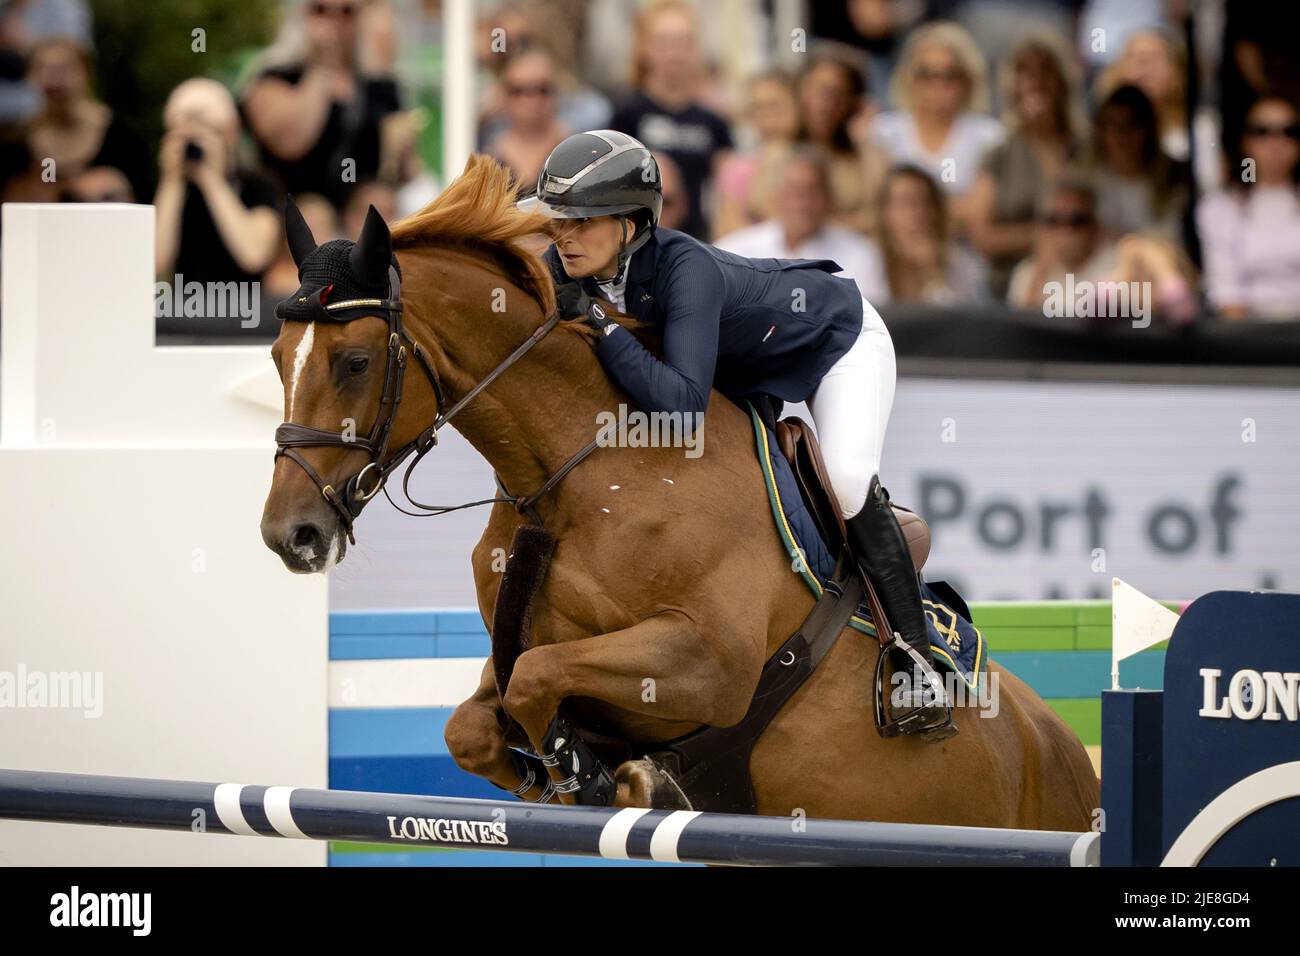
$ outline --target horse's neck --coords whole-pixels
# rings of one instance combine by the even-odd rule
[[[596,435],[600,407],[614,407],[614,393],[598,366],[573,361],[573,348],[590,351],[571,331],[553,331],[499,377],[452,420],[452,425],[484,456],[512,493],[530,494]],[[505,348],[490,366],[475,369],[476,382],[487,374],[532,332],[525,327],[513,345]],[[609,396],[603,403],[598,396]]]
[[[617,396],[587,343],[573,330],[561,327],[552,330],[461,410],[450,422],[488,461],[512,493],[531,493],[597,434],[599,411],[616,408]],[[437,318],[426,323],[425,346],[429,348],[449,406],[486,378],[545,320],[527,293],[513,286],[506,288],[507,312],[491,311],[492,295],[477,293],[480,285],[488,294],[501,280],[493,275],[489,284],[479,278],[465,294],[447,295],[430,314]]]

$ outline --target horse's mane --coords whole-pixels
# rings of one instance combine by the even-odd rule
[[[394,223],[390,230],[395,249],[411,249],[442,245],[476,246],[494,258],[540,305],[545,316],[555,308],[554,288],[549,269],[539,256],[526,245],[527,239],[545,235],[549,221],[544,215],[519,211],[515,205],[517,186],[509,170],[491,157],[477,154],[470,157],[463,172],[439,195],[421,210]]]

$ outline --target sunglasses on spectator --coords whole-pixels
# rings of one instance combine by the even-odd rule
[[[1092,226],[1095,221],[1093,214],[1082,212],[1072,213],[1048,213],[1041,218],[1041,223],[1050,228],[1066,227],[1076,229]]]
[[[1294,140],[1300,140],[1300,122],[1286,125],[1255,124],[1248,127],[1247,134],[1256,137],[1281,136]]]
[[[319,2],[308,5],[308,12],[314,16],[337,16],[347,19],[352,18],[355,14],[358,7],[354,4],[331,4]]]
[[[915,72],[915,79],[920,82],[929,82],[934,81],[952,84],[960,82],[965,78],[963,72],[957,69],[936,70],[923,67],[918,67]]]
[[[515,97],[529,95],[546,96],[550,96],[554,90],[552,84],[546,83],[538,83],[534,84],[510,84],[506,86],[506,92],[508,96]]]

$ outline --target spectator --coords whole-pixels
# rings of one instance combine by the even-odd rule
[[[1152,315],[1172,327],[1194,323],[1202,311],[1202,305],[1198,295],[1194,268],[1181,249],[1173,242],[1157,235],[1130,234],[1118,242],[1118,264],[1113,280],[1130,287],[1151,289]]]
[[[1137,86],[1127,85],[1115,89],[1098,108],[1094,116],[1093,159],[1098,175],[1098,216],[1103,227],[1114,239],[1130,233],[1155,231],[1172,242],[1180,242],[1190,192],[1189,173],[1186,164],[1173,161],[1161,150],[1156,114],[1150,100]]]
[[[754,77],[748,84],[749,99],[743,119],[753,141],[722,162],[717,179],[718,207],[714,222],[715,234],[726,234],[763,220],[769,210],[775,170],[783,160],[799,131],[799,107],[793,82],[786,74],[774,70]]]
[[[148,156],[143,143],[130,133],[109,107],[92,96],[90,58],[86,50],[67,38],[54,38],[38,44],[31,53],[28,69],[29,82],[42,94],[43,106],[28,127],[28,146],[39,164],[51,159],[56,180],[65,183],[89,167],[112,167],[121,171],[131,183],[133,193],[139,197],[149,196]]]
[[[859,53],[833,44],[823,44],[809,55],[809,61],[799,81],[799,98],[803,124],[801,140],[821,147],[829,157],[833,216],[839,224],[866,234],[873,233],[878,188],[888,166],[888,160],[880,149],[870,142],[864,131],[868,112],[866,80]]]
[[[41,165],[32,154],[24,136],[12,135],[0,139],[0,202],[48,202],[57,201],[59,197],[59,187],[57,183],[48,181],[42,174]]]
[[[0,125],[13,125],[30,120],[41,109],[40,94],[27,80],[25,73],[30,52],[44,41],[57,37],[70,41],[79,50],[92,48],[91,14],[85,0],[11,0],[0,4]]]
[[[301,285],[298,269],[287,243],[287,238],[282,236],[274,262],[267,271],[262,282],[263,314],[273,314],[275,304],[296,291]],[[341,234],[338,215],[329,199],[315,194],[304,194],[293,197],[318,245],[336,238],[344,238]],[[353,238],[359,233],[354,233],[347,238]]]
[[[971,240],[990,265],[989,286],[994,297],[1005,297],[1011,268],[1034,248],[1036,206],[1045,183],[1060,174],[1068,162],[1080,156],[1083,150],[1082,125],[1068,47],[1051,34],[1030,34],[1019,42],[1001,65],[999,81],[1006,110],[1007,138],[985,156],[971,198]]]
[[[1082,65],[1085,75],[1092,77],[1103,74],[1123,57],[1129,41],[1135,34],[1156,28],[1178,14],[1166,0],[1082,0],[1073,31],[1074,50]],[[1111,85],[1134,81],[1130,78]]]
[[[686,221],[689,211],[689,201],[680,170],[669,155],[662,153],[652,153],[659,168],[662,192],[662,203],[659,226],[680,231],[682,223]]]
[[[1094,98],[1100,102],[1121,85],[1135,85],[1146,94],[1156,113],[1160,147],[1165,155],[1176,161],[1194,165],[1197,182],[1208,187],[1217,186],[1221,175],[1219,150],[1220,130],[1215,111],[1205,106],[1198,107],[1190,124],[1187,112],[1187,54],[1182,44],[1164,30],[1149,28],[1137,31],[1129,37],[1118,60],[1098,78]],[[1191,156],[1192,142],[1188,126],[1194,126],[1196,157]]]
[[[556,81],[554,65],[549,55],[539,48],[516,54],[507,62],[502,74],[507,124],[485,150],[511,169],[521,189],[530,190],[535,187],[543,164],[550,153],[572,131],[556,117]]]
[[[840,264],[842,273],[857,283],[862,294],[874,304],[888,300],[888,287],[881,257],[874,244],[859,234],[832,222],[831,168],[828,158],[817,147],[801,146],[794,149],[783,165],[773,205],[774,218],[720,239],[716,244],[719,248],[750,258],[781,258],[830,259]]]
[[[1052,299],[1065,315],[1099,320],[1136,319],[1158,315],[1177,325],[1194,320],[1198,306],[1187,265],[1171,244],[1157,238],[1127,236],[1118,244],[1107,239],[1098,219],[1096,194],[1090,178],[1077,172],[1067,172],[1045,192],[1040,214],[1041,224],[1032,254],[1013,269],[1007,301],[1014,307],[1039,310]],[[1107,290],[1120,282],[1127,285],[1125,298],[1112,298]],[[1112,301],[1122,307],[1120,315],[1110,311]],[[1090,286],[1094,293],[1091,300],[1084,290]]]
[[[952,241],[945,193],[925,170],[915,166],[904,165],[893,168],[887,176],[880,193],[879,236],[890,300],[929,303],[939,305],[964,305],[984,298],[983,267],[977,257],[966,248]]]
[[[369,207],[373,205],[385,222],[391,223],[398,218],[398,204],[396,191],[390,186],[378,181],[369,181],[357,185],[350,196],[342,218],[342,230],[344,236],[353,237],[360,235]]]
[[[68,202],[95,203],[134,203],[136,200],[130,184],[125,175],[117,168],[106,166],[94,166],[79,172],[64,188],[61,198]]]
[[[587,62],[575,54],[584,27],[586,0],[533,0],[527,5],[509,4],[480,17],[478,51],[481,128],[481,143],[491,143],[507,124],[506,109],[508,105],[501,80],[504,64],[521,53],[537,51],[549,54],[553,72],[553,104],[558,121],[571,130],[590,130],[609,127],[612,106],[608,98],[591,86],[577,80],[565,65]],[[556,23],[565,23],[565,30],[553,29]]]
[[[291,193],[317,192],[329,198],[336,208],[342,208],[353,183],[375,177],[380,163],[380,129],[383,118],[399,109],[399,93],[392,74],[395,52],[390,8],[379,0],[299,0],[276,42],[262,57],[244,94],[243,105],[248,125],[261,150],[263,164],[280,176],[284,188]]]
[[[689,201],[689,211],[681,230],[699,239],[708,239],[709,224],[704,205],[706,185],[731,148],[732,141],[726,120],[699,104],[698,86],[704,71],[697,44],[697,26],[694,8],[680,0],[657,0],[641,13],[636,26],[634,61],[634,94],[615,110],[610,122],[611,128],[635,137],[652,150],[668,154],[680,169]]]
[[[904,38],[926,14],[926,3],[906,0],[844,0],[839,3],[810,3],[808,13],[811,19],[812,31],[818,37],[839,40],[862,50],[868,55],[869,89],[888,89]]]
[[[1038,309],[1046,294],[1045,283],[1062,280],[1067,273],[1072,274],[1076,282],[1084,280],[1095,282],[1109,278],[1118,264],[1116,245],[1106,239],[1096,215],[1096,194],[1089,178],[1074,173],[1067,174],[1044,193],[1039,220],[1041,228],[1035,237],[1033,254],[1019,263],[1012,272],[1006,300],[1015,308]]]
[[[1158,128],[1161,146],[1171,158],[1186,161],[1189,157],[1186,108],[1186,53],[1182,46],[1159,29],[1143,29],[1129,37],[1119,58],[1099,79],[1097,85],[1098,100],[1105,99],[1120,86],[1131,85],[1138,87],[1148,98],[1158,118]]]
[[[986,114],[989,107],[985,62],[969,33],[957,24],[939,21],[919,28],[909,36],[891,85],[891,98],[900,108],[877,116],[871,126],[872,138],[894,162],[912,164],[926,171],[950,196],[954,222],[962,232],[968,215],[967,200],[983,156],[1005,135],[1001,123]]]
[[[1252,0],[1223,0],[1222,4],[1196,3],[1197,11],[1218,8],[1221,18],[1216,25],[1220,31],[1221,49],[1218,57],[1217,98],[1225,153],[1239,147],[1245,131],[1247,113],[1259,98],[1266,95],[1278,96],[1293,104],[1300,103],[1300,57],[1296,56],[1296,37],[1300,32],[1300,5],[1259,3]],[[1240,175],[1240,169],[1228,169],[1225,174],[1230,178]]]
[[[1220,315],[1229,319],[1258,318],[1262,319],[1295,318],[1300,311],[1300,150],[1300,115],[1290,101],[1266,94],[1247,111],[1245,133],[1236,146],[1224,187],[1203,199],[1197,210],[1198,230],[1202,246],[1207,296]]]
[[[181,83],[168,98],[163,115],[165,131],[160,150],[160,182],[156,198],[156,269],[160,277],[178,273],[195,282],[251,282],[260,280],[275,255],[280,234],[279,195],[267,177],[236,166],[235,149],[241,131],[236,104],[227,89],[213,79],[195,78]]]
[[[426,110],[417,108],[387,115],[381,123],[381,162],[376,181],[391,184],[396,191],[397,217],[409,215],[422,208],[435,198],[441,190],[440,182],[426,166],[420,148],[420,140],[431,117]]]

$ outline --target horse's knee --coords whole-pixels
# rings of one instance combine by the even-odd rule
[[[507,688],[502,700],[505,711],[521,722],[532,716],[543,716],[539,712],[549,706],[549,702],[554,700],[554,686],[556,674],[552,665],[552,656],[546,653],[548,646],[542,646],[531,649],[520,655],[516,662]]]
[[[479,776],[486,776],[495,768],[504,754],[505,748],[501,729],[494,713],[480,705],[464,704],[456,709],[448,720],[444,730],[444,737],[450,756],[461,769]]]

